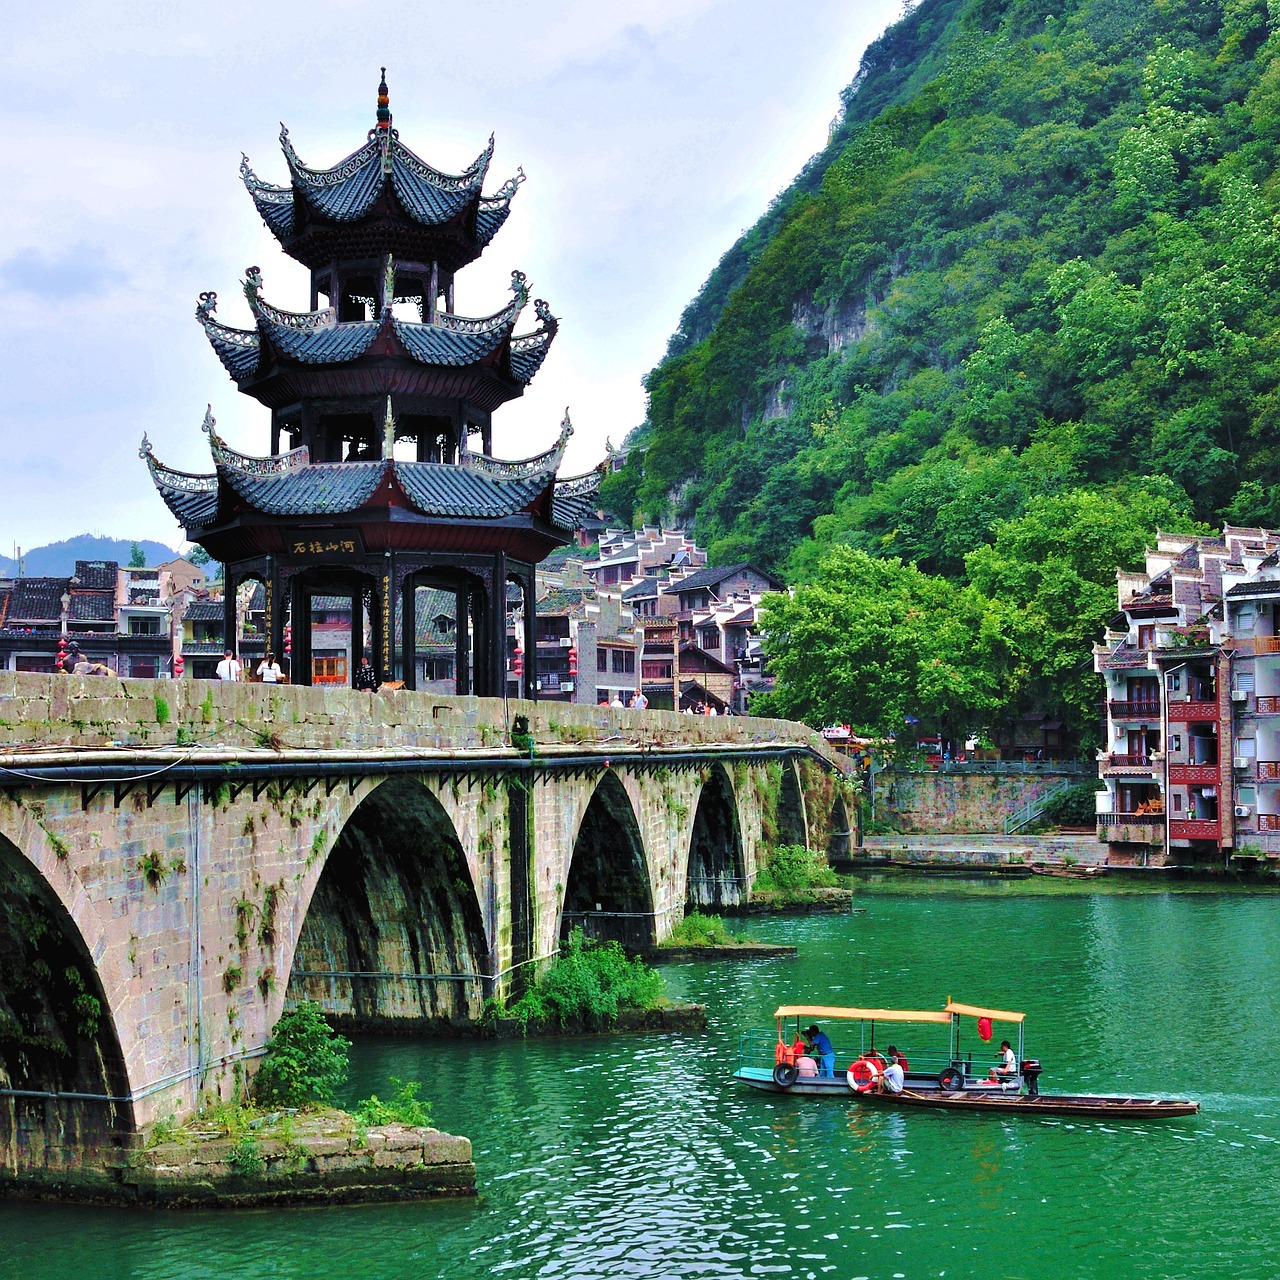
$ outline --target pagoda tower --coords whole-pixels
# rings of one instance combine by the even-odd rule
[[[236,636],[238,591],[248,581],[264,585],[266,648],[289,659],[294,683],[312,683],[312,600],[351,600],[349,677],[367,659],[381,678],[416,687],[419,590],[452,595],[455,691],[497,697],[508,691],[507,614],[512,605],[523,610],[525,654],[535,653],[534,567],[554,548],[566,544],[593,503],[601,472],[558,480],[557,471],[572,430],[567,413],[552,447],[520,462],[491,456],[491,413],[524,393],[554,340],[558,323],[543,300],[534,300],[535,327],[519,336],[514,331],[530,300],[525,276],[513,270],[510,302],[490,316],[475,319],[454,314],[455,276],[482,253],[504,223],[524,175],[521,170],[493,195],[482,195],[494,139],[461,175],[442,174],[404,147],[392,123],[384,68],[374,127],[361,147],[329,170],[304,166],[284,128],[280,139],[291,183],[277,187],[259,179],[243,158],[240,174],[262,218],[284,250],[311,272],[310,311],[290,313],[266,302],[260,269],[248,267],[242,287],[255,327],[233,329],[217,318],[217,294],[201,293],[195,316],[236,387],[271,410],[270,455],[239,454],[219,437],[211,412],[204,418],[215,471],[200,475],[178,472],[157,460],[145,436],[141,451],[161,496],[195,543],[224,565],[225,636]],[[516,675],[522,694],[534,696],[533,682]]]

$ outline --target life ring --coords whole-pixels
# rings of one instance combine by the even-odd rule
[[[875,1090],[881,1073],[874,1059],[868,1058],[860,1058],[852,1063],[847,1072],[847,1082],[852,1090],[862,1093]]]
[[[963,1074],[954,1067],[948,1067],[939,1075],[939,1084],[944,1091],[952,1092],[959,1091],[963,1088]]]
[[[773,1071],[773,1080],[782,1089],[788,1089],[795,1083],[798,1076],[798,1069],[792,1064],[783,1062],[776,1065]]]

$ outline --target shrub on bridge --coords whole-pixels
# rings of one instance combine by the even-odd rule
[[[639,959],[629,959],[618,942],[599,943],[585,937],[580,929],[573,929],[560,954],[540,976],[537,982],[506,1012],[527,1027],[529,1023],[598,1029],[613,1025],[621,1008],[650,1008],[663,993],[662,976]]]
[[[774,894],[786,901],[803,901],[808,899],[814,889],[838,886],[838,880],[825,859],[820,854],[801,845],[782,845],[770,851],[755,881],[755,892]]]
[[[304,1001],[282,1015],[275,1027],[254,1083],[256,1101],[265,1106],[301,1107],[310,1104],[330,1104],[348,1074],[350,1042],[332,1030],[316,1002]]]

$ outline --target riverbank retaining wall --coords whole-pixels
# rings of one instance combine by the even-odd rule
[[[906,833],[968,834],[1003,833],[1005,821],[1036,800],[1064,784],[1087,781],[1080,772],[1046,770],[1033,773],[998,773],[923,771],[886,772],[876,778],[877,817],[893,816]]]

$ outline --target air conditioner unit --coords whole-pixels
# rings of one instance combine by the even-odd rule
[[[1245,805],[1238,805],[1234,807],[1234,815],[1237,817],[1248,817],[1252,811],[1251,806]]]
[[[1252,763],[1248,757],[1233,757],[1233,764],[1235,769],[1248,769]]]
[[[1247,703],[1248,697],[1247,691],[1239,689],[1235,689],[1231,691],[1231,699],[1233,703],[1240,704]]]

